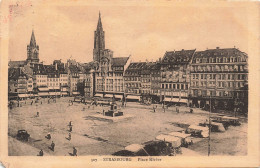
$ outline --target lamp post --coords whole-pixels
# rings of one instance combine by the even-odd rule
[[[211,94],[210,96],[210,105],[209,118],[209,130],[208,143],[208,156],[210,156],[210,141],[211,127]]]

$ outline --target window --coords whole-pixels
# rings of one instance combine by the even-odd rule
[[[164,88],[164,84],[162,84],[162,88]]]

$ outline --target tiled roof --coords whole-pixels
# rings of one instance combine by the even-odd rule
[[[70,65],[69,68],[70,72],[73,73],[79,73],[80,71],[79,67],[78,67],[75,65]]]
[[[15,79],[15,80],[19,78],[21,76],[25,76],[26,78],[26,75],[22,70],[21,68],[9,68],[8,71],[8,79],[10,80],[11,79]]]
[[[114,57],[116,58],[112,58],[112,66],[124,66],[127,62],[129,58],[130,57]]]
[[[195,48],[194,50],[188,50],[172,51],[168,52],[168,50],[165,54],[162,60],[163,65],[164,63],[168,64],[166,63],[177,64],[182,64],[189,63],[191,59],[195,52]]]
[[[9,61],[9,64],[8,64],[10,68],[22,67],[22,66],[26,65],[26,61]]]
[[[47,74],[45,68],[43,64],[33,64],[33,74],[36,75],[46,75]]]
[[[134,62],[130,63],[130,64],[126,70],[141,70],[145,67],[146,63],[147,62]]]
[[[219,49],[221,48],[218,48],[214,49],[208,49],[204,51],[200,51],[196,52],[194,58],[211,57],[228,57],[239,56],[243,56],[247,57],[247,54],[243,52],[242,52],[236,48],[227,48]]]

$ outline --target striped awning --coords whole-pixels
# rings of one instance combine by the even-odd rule
[[[68,92],[61,92],[62,95],[68,95]]]
[[[115,95],[115,98],[122,99],[123,97],[123,95]]]
[[[56,95],[60,95],[60,92],[51,92],[48,94],[52,96]]]
[[[41,88],[38,88],[40,92],[41,91],[49,91],[49,88],[45,87]]]
[[[166,102],[179,102],[179,98],[175,98],[165,97],[164,100]]]
[[[129,99],[140,100],[140,96],[130,95],[129,95],[125,98]]]
[[[72,92],[73,95],[79,95],[81,93],[79,92]]]
[[[112,98],[114,96],[110,94],[107,94],[103,97]]]
[[[103,97],[103,94],[95,94],[94,97]]]
[[[20,98],[23,98],[28,97],[28,94],[18,94],[19,99]]]
[[[38,95],[41,96],[49,96],[49,93],[47,92],[39,92]]]

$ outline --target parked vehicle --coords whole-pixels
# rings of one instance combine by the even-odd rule
[[[28,141],[29,140],[30,134],[28,134],[26,130],[18,130],[17,137],[18,140],[24,141]]]

